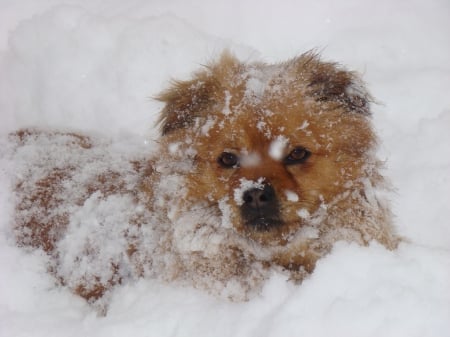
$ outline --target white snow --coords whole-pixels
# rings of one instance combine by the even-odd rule
[[[288,139],[284,136],[282,135],[278,135],[271,143],[269,149],[269,155],[272,159],[276,160],[280,160],[283,158],[284,152],[285,149],[288,143]]]
[[[250,152],[252,153],[245,152],[247,153],[242,153],[242,155],[240,159],[240,165],[243,167],[253,167],[259,165],[261,162],[261,155],[256,152]]]
[[[214,126],[216,122],[214,118],[208,118],[207,122],[201,127],[201,133],[204,135],[209,136],[209,130]]]
[[[299,210],[298,209],[297,213],[300,218],[304,219],[308,219],[310,216],[310,214],[308,210],[303,208]]]
[[[0,336],[159,336],[414,336],[421,337],[450,336],[450,212],[449,203],[450,85],[449,2],[437,0],[408,2],[384,0],[301,1],[169,1],[7,0],[0,3]],[[320,261],[314,273],[299,286],[287,281],[283,274],[273,272],[259,295],[246,302],[231,302],[185,286],[147,279],[124,285],[111,294],[111,302],[107,317],[98,317],[94,309],[64,288],[56,287],[53,278],[46,272],[47,258],[38,251],[29,251],[15,247],[10,221],[13,211],[10,173],[17,164],[8,160],[7,133],[20,127],[39,126],[99,132],[110,137],[123,152],[132,151],[135,141],[129,143],[122,141],[130,135],[144,143],[157,137],[157,129],[152,127],[162,105],[150,99],[168,84],[171,78],[183,79],[228,47],[241,59],[279,62],[317,46],[325,59],[340,62],[362,73],[370,91],[379,104],[373,105],[374,121],[381,140],[380,155],[387,160],[386,173],[397,189],[391,197],[398,229],[407,240],[391,253],[375,243],[366,248],[339,242],[332,253]],[[253,95],[262,94],[266,85],[265,79],[254,75],[248,89]],[[93,238],[102,229],[94,220],[84,234]],[[108,205],[92,197],[83,216],[88,215],[89,205],[96,203],[108,214]],[[128,213],[127,200],[115,200]],[[309,217],[304,211],[299,210],[299,216]]]
[[[230,108],[230,104],[232,97],[229,91],[225,91],[225,102],[224,107],[222,111],[223,114],[226,115],[230,115],[232,112]]]
[[[288,190],[283,191],[285,192],[286,198],[288,201],[297,202],[299,199],[298,195],[295,192]]]
[[[297,129],[300,130],[304,130],[308,128],[309,124],[310,123],[306,120],[305,120],[302,125]]]
[[[251,68],[244,76],[246,79],[246,89],[245,96],[250,99],[254,99],[259,100],[263,95],[268,85],[269,81],[272,77],[270,73],[263,72],[257,69]]]
[[[221,219],[221,226],[224,228],[232,228],[231,216],[232,214],[231,206],[230,206],[228,198],[222,198],[219,202],[219,208],[222,214]]]

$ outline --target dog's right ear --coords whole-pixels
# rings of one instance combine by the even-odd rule
[[[214,100],[213,96],[214,92],[214,82],[206,72],[196,73],[195,79],[188,81],[174,81],[171,87],[154,98],[166,104],[161,113],[159,123],[162,135],[166,135],[178,129],[191,127],[197,117],[204,117],[207,113],[207,107],[210,107]]]
[[[217,103],[224,100],[218,96],[225,90],[232,90],[226,88],[226,83],[235,83],[235,76],[239,78],[244,68],[235,56],[226,49],[221,55],[218,60],[207,65],[201,70],[194,74],[193,79],[186,81],[173,81],[171,86],[155,98],[157,100],[166,104],[161,113],[159,123],[162,135],[166,135],[178,129],[191,127],[197,118],[206,118],[211,108]]]

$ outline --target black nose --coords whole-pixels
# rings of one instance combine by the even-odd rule
[[[243,193],[243,200],[246,205],[251,208],[256,209],[261,209],[271,205],[275,200],[275,192],[272,186],[265,184],[263,189],[255,188],[249,190]]]
[[[282,224],[277,197],[274,189],[270,184],[266,184],[261,188],[253,188],[244,192],[243,197],[244,202],[241,207],[241,214],[245,224],[247,226],[258,231],[267,231]]]

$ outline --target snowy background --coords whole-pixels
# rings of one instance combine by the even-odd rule
[[[450,58],[450,4],[449,0],[381,1],[342,0],[258,1],[109,0],[0,0],[0,336],[284,336],[450,336]],[[171,78],[186,78],[189,73],[216,56],[227,46],[242,60],[282,61],[312,48],[320,48],[324,59],[338,61],[361,73],[379,104],[373,107],[375,125],[383,142],[379,155],[387,161],[387,174],[397,189],[392,199],[398,229],[409,241],[392,253],[377,245],[366,247],[339,243],[328,257],[320,261],[313,275],[300,287],[287,282],[284,275],[274,274],[258,297],[243,303],[227,302],[193,289],[147,280],[118,289],[114,295],[108,315],[101,318],[82,300],[65,289],[57,288],[45,270],[46,257],[38,252],[28,253],[15,247],[10,231],[12,207],[10,188],[10,163],[4,152],[7,133],[23,126],[41,126],[98,132],[109,137],[132,135],[152,140],[158,133],[152,126],[161,105],[149,98],[166,86]]]

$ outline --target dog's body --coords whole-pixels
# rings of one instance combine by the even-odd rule
[[[95,162],[103,145],[97,146],[94,140],[81,135],[22,131],[15,135],[19,151],[39,139],[45,144],[55,139],[73,155],[61,165],[46,166],[39,178],[24,175],[17,184],[18,198],[16,229],[19,243],[42,248],[53,257],[53,272],[80,295],[89,299],[97,299],[113,286],[127,279],[148,275],[170,279],[190,280],[196,285],[237,298],[244,298],[264,280],[272,268],[288,270],[294,279],[300,280],[315,267],[316,260],[328,253],[337,240],[353,241],[365,245],[374,239],[390,249],[397,247],[398,239],[392,227],[389,210],[376,193],[385,188],[384,178],[379,174],[379,162],[374,155],[376,140],[371,124],[369,107],[370,97],[356,75],[330,63],[321,62],[316,54],[308,53],[285,63],[270,65],[257,63],[245,64],[226,53],[219,60],[194,75],[192,80],[176,83],[157,98],[166,104],[161,116],[162,135],[157,153],[151,159],[121,156],[123,165],[117,165],[117,158],[110,156],[103,169],[80,173],[87,168],[77,165],[81,153],[87,163]],[[92,234],[81,236],[76,248],[70,243],[86,222],[79,210],[88,207],[93,215],[102,213],[102,200],[118,197],[126,209],[119,218],[119,235],[111,239],[105,216],[95,231],[99,242],[92,242]],[[119,240],[121,248],[108,260],[104,240]],[[74,193],[70,182],[75,180],[81,185]],[[97,265],[99,255],[103,263]],[[68,254],[67,245],[73,248]]]

